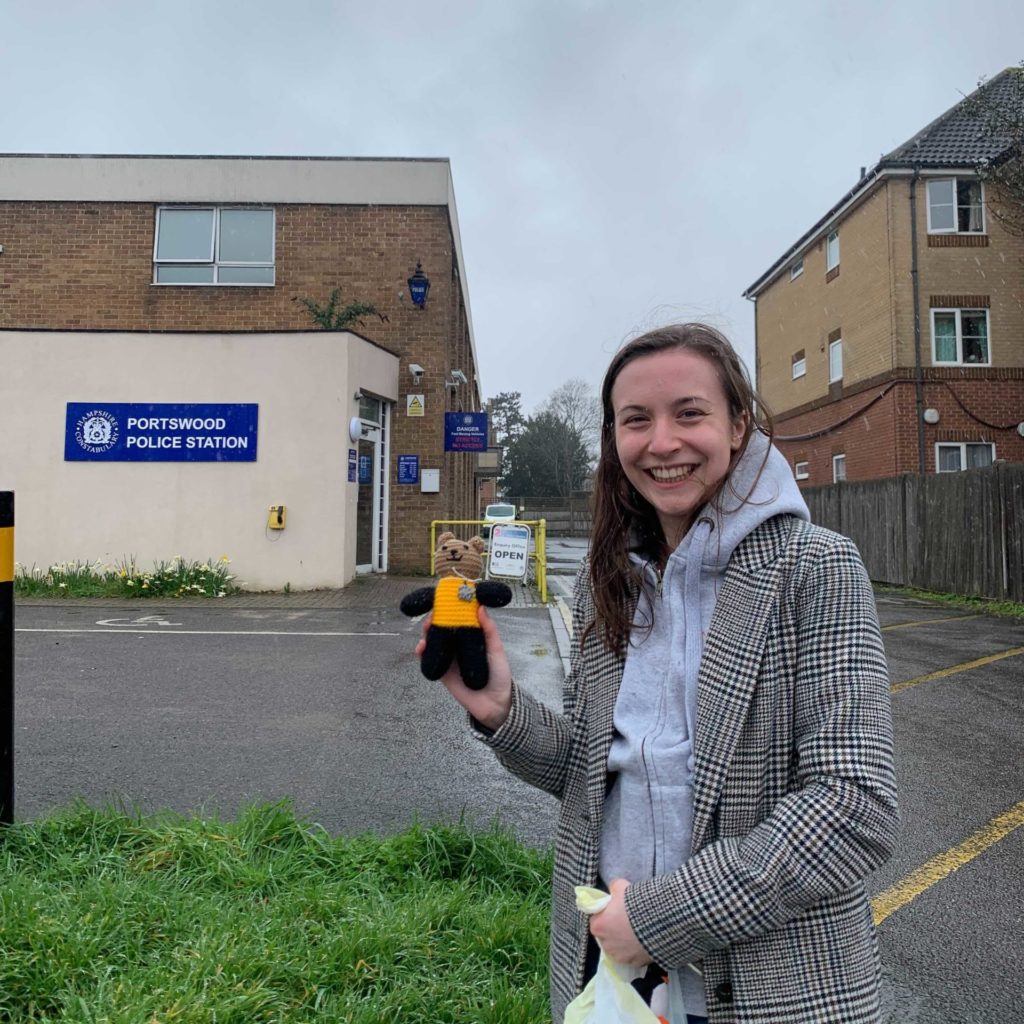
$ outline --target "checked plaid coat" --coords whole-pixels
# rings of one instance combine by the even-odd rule
[[[699,672],[693,853],[677,871],[629,886],[626,909],[638,938],[657,963],[671,969],[693,962],[703,969],[711,1024],[804,1024],[876,1022],[879,1016],[879,963],[871,914],[862,881],[893,849],[898,825],[887,670],[870,584],[853,542],[791,516],[781,514],[758,527],[738,546],[725,573]],[[556,714],[516,686],[510,716],[497,732],[481,737],[512,772],[562,800],[553,884],[551,995],[555,1022],[582,986],[588,928],[574,901],[574,885],[597,883],[598,849],[614,708],[625,662],[605,649],[598,628],[579,641],[595,614],[586,562],[577,577],[570,674],[564,690],[564,714]]]

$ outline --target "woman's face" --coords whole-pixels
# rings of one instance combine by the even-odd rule
[[[732,455],[742,443],[747,421],[745,412],[733,420],[715,365],[703,356],[681,347],[635,358],[620,371],[611,390],[617,456],[628,480],[656,511],[667,542],[673,549],[687,532],[697,512],[729,472]]]

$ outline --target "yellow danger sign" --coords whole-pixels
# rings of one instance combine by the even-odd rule
[[[421,394],[415,395],[411,394],[407,396],[407,416],[417,416],[421,417],[425,415],[425,409],[424,396]]]

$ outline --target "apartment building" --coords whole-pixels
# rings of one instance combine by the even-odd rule
[[[19,563],[42,566],[65,560],[157,560],[229,556],[239,577],[255,588],[342,586],[358,572],[428,570],[430,521],[474,518],[477,506],[476,455],[487,439],[452,178],[448,160],[0,155],[0,428],[5,439],[0,488],[17,492]],[[376,308],[342,330],[321,329],[304,300],[323,310],[338,288],[338,308],[356,302]]]
[[[993,198],[976,171],[983,162],[1015,157],[1006,142],[985,137],[970,110],[969,96],[880,160],[835,205],[776,260],[743,294],[755,302],[757,376],[759,389],[776,418],[778,443],[803,486],[916,473],[946,472],[991,464],[995,460],[1024,462],[1024,238],[1012,233],[991,213]],[[1002,97],[1021,96],[1013,67],[984,86]]]

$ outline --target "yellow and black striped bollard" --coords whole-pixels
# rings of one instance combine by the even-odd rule
[[[0,492],[0,824],[12,824],[14,816],[14,492]]]

